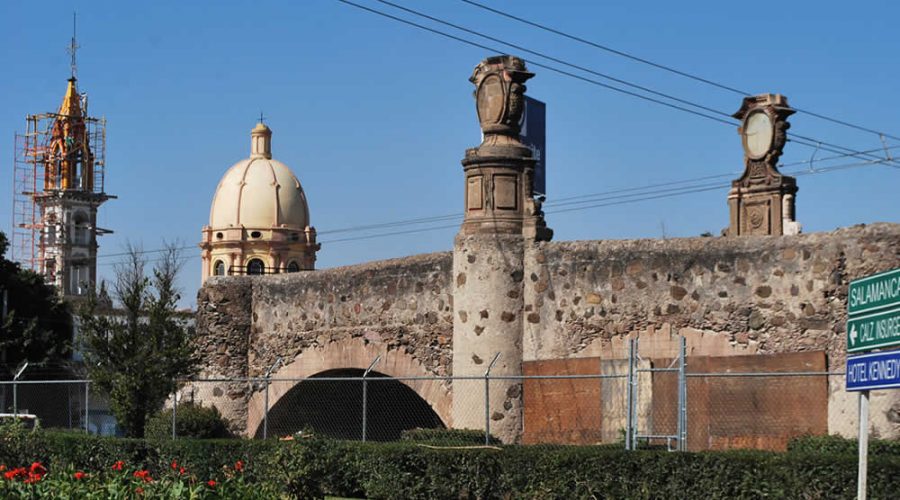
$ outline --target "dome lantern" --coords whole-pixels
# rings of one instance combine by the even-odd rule
[[[272,158],[271,149],[271,142],[272,132],[270,128],[260,121],[251,132],[251,158],[263,158],[270,159]]]

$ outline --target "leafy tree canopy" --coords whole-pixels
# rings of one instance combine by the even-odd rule
[[[148,416],[159,410],[167,398],[176,388],[176,380],[193,374],[197,364],[191,340],[193,328],[187,326],[177,313],[176,305],[180,297],[175,284],[181,265],[176,247],[170,244],[162,257],[157,261],[149,277],[145,273],[146,261],[139,250],[129,247],[126,263],[116,267],[116,279],[111,292],[118,308],[111,310],[99,307],[96,295],[87,301],[79,312],[82,345],[88,374],[98,388],[109,395],[112,411],[128,436],[143,437]]]
[[[53,287],[46,284],[40,274],[23,268],[17,263],[7,259],[6,255],[9,245],[6,235],[0,231],[0,378],[11,379],[18,366],[27,361],[32,366],[58,366],[65,363],[70,357],[72,346],[72,320],[68,307],[60,298]],[[6,313],[2,310],[5,290],[6,297]]]

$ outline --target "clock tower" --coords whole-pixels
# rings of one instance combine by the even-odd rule
[[[790,125],[787,118],[795,112],[788,104],[786,97],[778,94],[762,94],[744,98],[741,108],[733,116],[742,122],[738,129],[744,148],[744,171],[740,178],[734,180],[728,198],[730,213],[730,224],[726,232],[727,236],[758,235],[786,235],[800,233],[800,226],[795,219],[795,197],[798,190],[795,178],[783,175],[776,168],[786,142],[786,135]]]

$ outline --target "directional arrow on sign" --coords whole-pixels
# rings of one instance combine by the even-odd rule
[[[850,343],[852,347],[856,344],[857,336],[858,338],[858,333],[854,324],[851,328],[851,329],[849,337],[850,337]]]

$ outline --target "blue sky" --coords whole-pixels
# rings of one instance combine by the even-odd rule
[[[198,241],[218,179],[231,164],[249,155],[249,132],[262,109],[272,130],[274,156],[292,167],[307,192],[313,224],[320,233],[319,267],[323,268],[451,248],[454,228],[350,241],[332,240],[427,227],[408,226],[372,231],[327,234],[330,230],[462,211],[463,177],[459,159],[480,140],[468,76],[476,64],[491,53],[411,28],[331,0],[240,2],[0,2],[0,194],[0,230],[11,230],[13,132],[23,130],[25,114],[55,110],[65,89],[72,10],[79,12],[79,89],[89,93],[92,113],[108,118],[107,191],[119,197],[101,208],[100,225],[116,232],[101,239],[101,255],[119,253],[127,240],[154,250],[165,240],[193,246]],[[794,106],[900,136],[896,21],[900,12],[897,2],[786,2],[754,12],[738,2],[551,2],[482,0],[492,6],[624,51],[754,93],[784,93]],[[528,83],[529,95],[548,103],[548,221],[558,240],[678,237],[720,232],[728,223],[725,189],[554,214],[550,202],[563,198],[741,171],[743,151],[735,128],[627,96],[534,67],[537,76]],[[740,96],[694,82],[510,21],[455,0],[396,2],[549,55],[729,113],[739,109]],[[871,166],[800,177],[796,215],[807,233],[855,224],[898,220],[900,169]],[[864,151],[881,146],[878,137],[797,113],[791,132]],[[193,304],[200,278],[199,250],[189,249],[182,279],[186,306]],[[810,160],[814,150],[788,143],[783,163]],[[371,0],[354,1],[407,18],[413,17]],[[115,257],[101,258],[100,276],[110,277]],[[855,163],[845,158],[818,166]]]

